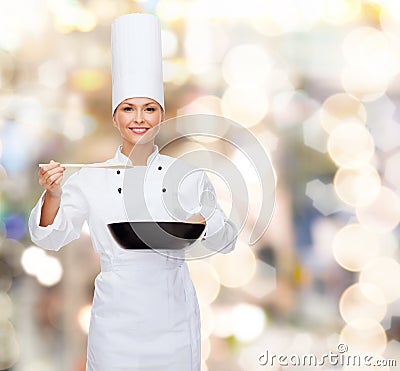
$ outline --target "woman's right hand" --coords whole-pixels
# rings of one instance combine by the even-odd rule
[[[45,188],[48,195],[53,198],[60,198],[62,193],[62,189],[61,184],[65,168],[60,165],[61,164],[52,160],[49,163],[40,168],[38,174],[39,180],[39,184]]]

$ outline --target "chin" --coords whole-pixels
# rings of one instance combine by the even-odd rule
[[[138,138],[132,139],[128,139],[129,143],[130,143],[133,145],[142,145],[150,143],[154,143],[155,136],[149,136],[143,135],[143,136]]]

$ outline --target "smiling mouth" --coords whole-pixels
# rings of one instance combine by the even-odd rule
[[[147,132],[147,131],[151,129],[150,128],[144,127],[131,127],[129,128],[133,133],[138,134],[143,134]]]

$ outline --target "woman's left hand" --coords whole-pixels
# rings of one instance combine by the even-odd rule
[[[195,214],[189,217],[189,218],[185,220],[185,222],[192,223],[206,224],[206,221],[202,214]]]

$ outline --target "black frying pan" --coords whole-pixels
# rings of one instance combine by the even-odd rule
[[[182,249],[189,246],[199,238],[204,230],[205,224],[180,222],[157,222],[147,221],[145,222],[129,222],[109,223],[108,227],[113,237],[120,246],[126,249]]]

